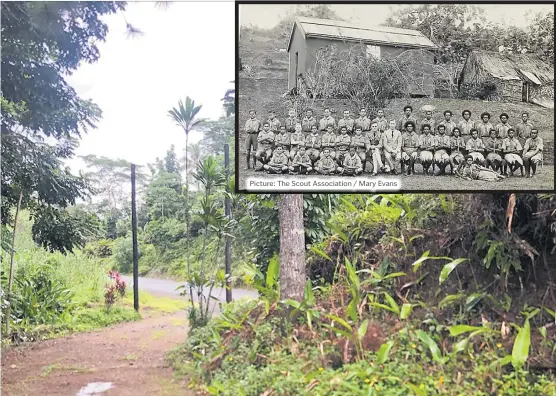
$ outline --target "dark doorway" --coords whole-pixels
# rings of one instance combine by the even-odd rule
[[[528,102],[529,100],[529,86],[528,82],[523,82],[522,89],[522,102]]]

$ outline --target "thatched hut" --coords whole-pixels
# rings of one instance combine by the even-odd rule
[[[512,54],[482,51],[472,51],[468,57],[462,70],[459,81],[459,91],[475,92],[480,99],[499,100],[514,102],[529,102],[538,104],[545,107],[554,107],[554,67],[533,54]]]

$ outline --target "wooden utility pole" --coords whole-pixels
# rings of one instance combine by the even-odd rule
[[[231,245],[230,236],[226,234],[225,241],[225,263],[226,285],[226,302],[229,303],[232,301],[231,278]],[[225,143],[224,150],[225,171],[226,175],[226,188],[228,193],[232,193],[229,190],[229,145]],[[231,214],[230,201],[229,196],[226,196],[225,201],[225,214],[228,220],[231,220]]]
[[[134,304],[134,308],[137,312],[139,309],[139,302],[138,279],[138,253],[137,230],[137,225],[136,202],[136,165],[131,163],[131,179],[132,195],[131,199],[132,211],[132,233],[133,255],[133,282]]]

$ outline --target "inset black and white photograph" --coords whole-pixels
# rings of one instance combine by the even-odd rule
[[[534,4],[498,5],[412,4],[249,4],[239,4],[239,70],[237,103],[239,122],[236,153],[238,189],[243,192],[330,191],[362,192],[377,191],[554,191],[554,34],[553,5]]]

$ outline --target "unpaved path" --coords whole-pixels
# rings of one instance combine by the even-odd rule
[[[187,389],[186,384],[173,380],[171,368],[166,367],[164,357],[168,351],[184,341],[187,331],[186,312],[182,311],[174,314],[162,316],[156,314],[148,318],[148,313],[143,312],[144,320],[116,325],[93,332],[76,334],[66,337],[21,346],[2,351],[2,394],[9,396],[75,396],[90,383],[111,383],[113,388],[101,393],[85,394],[108,396],[112,395],[125,396],[160,395],[194,395],[193,391]]]

